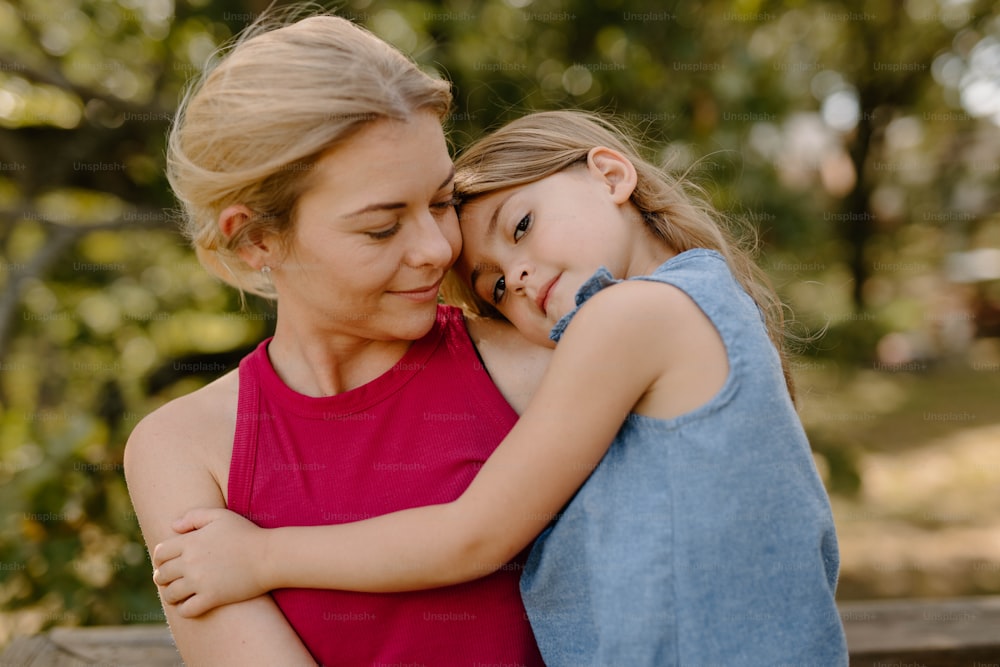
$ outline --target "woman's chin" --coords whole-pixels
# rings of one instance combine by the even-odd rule
[[[429,333],[436,320],[438,303],[435,301],[426,303],[412,305],[393,319],[392,327],[395,337],[402,340],[417,340]]]

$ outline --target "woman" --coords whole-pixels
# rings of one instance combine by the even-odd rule
[[[187,229],[202,263],[220,278],[238,288],[278,299],[275,333],[231,373],[189,395],[166,404],[138,424],[126,448],[125,473],[146,543],[153,546],[171,535],[170,523],[195,506],[230,507],[264,526],[343,523],[417,505],[446,502],[459,496],[522,410],[547,360],[547,351],[531,346],[510,327],[488,320],[465,323],[457,309],[437,306],[438,287],[462,244],[453,205],[453,170],[440,124],[451,103],[448,84],[425,75],[394,49],[346,20],[314,16],[284,27],[246,36],[183,101],[169,140],[168,177],[186,212]],[[382,595],[287,589],[187,620],[165,605],[176,643],[187,664],[512,664],[542,664],[518,594],[520,558],[489,577],[435,591]]]

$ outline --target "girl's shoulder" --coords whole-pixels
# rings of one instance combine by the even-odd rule
[[[717,251],[700,248],[695,248],[672,256],[649,274],[625,279],[616,279],[603,265],[579,288],[575,297],[577,306],[558,321],[553,328],[550,336],[552,340],[559,341],[570,322],[576,318],[579,311],[598,296],[603,294],[599,301],[612,303],[603,307],[611,311],[603,314],[610,317],[616,316],[615,307],[627,310],[656,311],[661,315],[672,313],[676,316],[697,315],[696,310],[690,310],[695,303],[688,293],[692,285],[701,285],[706,281],[730,275],[726,262]],[[608,293],[616,295],[609,299]],[[650,290],[649,284],[656,285]]]
[[[631,411],[659,419],[671,419],[694,409],[712,399],[722,388],[729,374],[728,355],[721,336],[710,319],[684,290],[668,283],[637,280],[620,282],[608,286],[588,299],[580,307],[559,345],[566,346],[580,354],[604,356],[606,362],[626,372],[640,373],[652,378],[646,391]]]
[[[657,336],[667,333],[684,333],[685,325],[694,323],[701,319],[708,321],[694,300],[681,288],[666,282],[643,280],[625,280],[605,285],[586,296],[571,315],[571,319],[576,329],[598,327],[615,330],[623,342],[638,342],[650,334]],[[585,323],[581,328],[576,322]]]

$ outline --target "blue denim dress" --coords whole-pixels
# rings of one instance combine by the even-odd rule
[[[682,289],[712,321],[727,348],[730,373],[721,391],[705,405],[668,421],[630,413],[599,466],[533,547],[521,580],[522,597],[546,664],[553,667],[613,666],[626,667],[782,665],[831,667],[849,663],[842,624],[834,600],[840,559],[829,501],[815,468],[808,441],[787,392],[777,354],[767,335],[760,310],[732,276],[721,254],[696,248],[671,258],[651,275],[633,279],[664,282]],[[555,326],[550,337],[557,342],[578,308],[591,296],[616,281],[603,267],[583,285],[576,297],[577,307]]]

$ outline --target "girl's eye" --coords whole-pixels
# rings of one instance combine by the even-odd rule
[[[505,278],[501,276],[495,284],[492,293],[492,298],[494,305],[498,304],[503,297],[506,289]]]
[[[395,235],[399,230],[401,225],[397,221],[393,226],[385,230],[373,232],[365,232],[366,235],[375,240],[382,240],[387,239]]]
[[[527,214],[519,221],[514,230],[513,237],[515,242],[519,241],[527,231],[531,224],[531,214]]]

